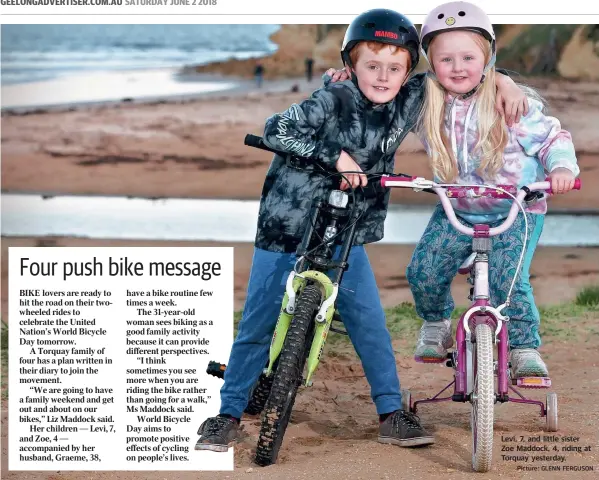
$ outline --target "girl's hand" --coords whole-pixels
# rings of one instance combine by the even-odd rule
[[[356,162],[345,151],[341,151],[341,154],[336,164],[336,168],[338,172],[362,172],[362,170]],[[360,186],[366,186],[368,182],[366,175],[357,173],[343,173],[344,177],[341,182],[340,189],[345,191],[351,184],[351,187],[356,188]]]
[[[523,90],[510,78],[506,75],[501,74],[497,74],[497,85],[496,108],[499,113],[505,120],[507,125],[511,127],[520,121],[520,117],[527,114],[529,109],[528,100]]]
[[[575,177],[573,173],[569,170],[565,168],[556,168],[551,172],[549,176],[551,184],[552,193],[557,194],[561,194],[566,193],[573,189],[575,181]]]
[[[331,68],[326,71],[326,74],[332,78],[331,81],[333,83],[339,81],[344,81],[348,79],[349,79],[349,75],[347,73],[345,69],[337,70],[333,68]]]

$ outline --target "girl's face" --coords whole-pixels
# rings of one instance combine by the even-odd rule
[[[459,30],[442,33],[436,36],[430,46],[429,53],[434,69],[435,74],[439,82],[445,89],[454,94],[464,94],[469,92],[480,83],[486,63],[485,53],[482,49],[482,37],[474,32]]]
[[[360,90],[370,101],[376,104],[383,104],[393,100],[398,93],[407,76],[410,57],[408,52],[403,50],[392,51],[392,49],[386,46],[377,52],[370,50],[365,42],[355,47],[358,51],[358,57],[354,67],[354,71],[357,77]],[[351,71],[346,67],[347,74],[351,77]]]

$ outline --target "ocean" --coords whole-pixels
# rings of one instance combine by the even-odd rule
[[[230,83],[198,82],[183,81],[177,75],[182,67],[235,58],[239,59],[264,56],[276,50],[277,46],[269,41],[269,36],[279,29],[278,25],[89,25],[1,25],[1,67],[2,107],[37,106],[90,101],[118,100],[123,97],[136,98],[152,96],[190,94],[232,87]]]

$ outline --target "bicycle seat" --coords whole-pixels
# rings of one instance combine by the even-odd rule
[[[458,269],[458,273],[461,274],[469,274],[472,266],[474,262],[476,256],[476,252],[473,252],[460,266]]]

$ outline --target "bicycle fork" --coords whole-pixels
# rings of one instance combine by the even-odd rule
[[[306,271],[298,274],[292,270],[288,278],[287,285],[279,316],[271,342],[269,354],[269,363],[265,371],[267,376],[271,376],[273,366],[283,347],[285,339],[295,311],[295,300],[301,293],[308,279],[319,284],[324,291],[324,298],[318,312],[315,317],[315,330],[314,337],[307,360],[307,374],[305,380],[305,386],[311,385],[311,378],[318,365],[332,321],[334,312],[334,306],[337,296],[338,288],[325,273],[314,271]]]
[[[473,302],[470,308],[461,316],[456,329],[456,351],[451,354],[447,364],[455,369],[454,380],[436,395],[431,398],[414,402],[414,412],[418,403],[426,403],[452,400],[459,402],[470,401],[474,386],[476,366],[475,344],[476,340],[474,333],[477,324],[486,323],[494,333],[494,341],[498,346],[498,362],[496,370],[498,378],[498,400],[507,401],[508,386],[507,363],[508,341],[507,330],[502,324],[510,319],[502,315],[501,310],[504,306],[497,308],[491,307],[490,300],[488,270],[488,261],[492,246],[487,225],[475,225],[475,234],[471,244],[474,257],[472,266],[468,270],[469,275],[468,282],[472,285],[469,297]],[[439,398],[440,394],[454,385],[454,392],[452,396]]]
[[[468,280],[472,286],[469,297],[473,303],[470,309],[462,315],[456,333],[456,342],[458,346],[458,363],[456,373],[456,384],[455,393],[460,396],[467,396],[472,393],[474,386],[474,376],[476,371],[474,345],[476,339],[473,332],[478,324],[487,324],[494,333],[494,342],[497,346],[497,361],[494,369],[497,376],[497,399],[502,402],[508,400],[508,358],[509,342],[507,330],[503,323],[509,321],[509,318],[501,313],[506,304],[496,308],[491,306],[490,301],[489,276],[489,256],[492,250],[492,245],[488,225],[475,225],[472,247],[475,256]]]

